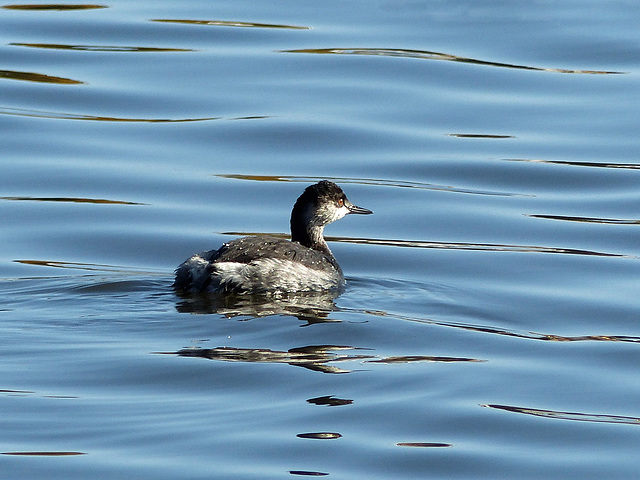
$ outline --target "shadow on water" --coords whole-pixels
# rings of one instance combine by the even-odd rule
[[[547,68],[488,61],[458,56],[444,53],[422,50],[383,48],[317,48],[315,49],[304,49],[282,50],[278,52],[283,53],[319,54],[342,55],[376,56],[391,57],[396,57],[431,60],[439,60],[486,66],[515,69],[523,70],[538,71],[574,74],[623,74],[627,72],[613,71],[587,70],[578,70],[559,68]]]

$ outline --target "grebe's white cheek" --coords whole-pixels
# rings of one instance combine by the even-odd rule
[[[332,217],[332,222],[340,219],[350,213],[349,209],[345,206],[344,205],[334,210],[333,219]]]

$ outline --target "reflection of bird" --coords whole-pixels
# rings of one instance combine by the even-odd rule
[[[225,293],[200,295],[185,294],[178,292],[182,300],[176,305],[177,310],[184,313],[205,314],[215,313],[230,318],[236,317],[255,318],[276,315],[282,315],[296,317],[300,320],[306,322],[305,326],[317,323],[338,322],[342,320],[329,318],[330,313],[336,310],[334,301],[340,292],[336,290],[332,291],[310,292],[294,292],[275,295],[267,293],[255,294],[229,294]]]
[[[332,254],[323,236],[323,227],[351,213],[370,214],[374,212],[351,204],[340,187],[331,182],[325,180],[306,188],[294,205],[291,216],[291,241],[279,238],[264,236],[243,237],[224,244],[221,248],[194,255],[177,268],[174,288],[179,291],[192,292],[249,292],[254,293],[277,292],[318,291],[337,289],[344,285],[345,281],[341,268]]]
[[[255,349],[224,347],[219,347],[210,349],[192,348],[183,349],[176,352],[158,352],[162,353],[174,353],[180,356],[205,358],[215,360],[233,362],[266,363],[284,363],[295,366],[299,366],[324,373],[347,373],[351,371],[326,364],[330,362],[360,360],[375,358],[370,355],[354,355],[335,353],[334,352],[353,350],[353,346],[317,345],[294,348],[287,351],[279,351],[267,349]]]

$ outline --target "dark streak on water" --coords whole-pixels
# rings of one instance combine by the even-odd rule
[[[614,71],[584,70],[575,70],[563,68],[547,68],[496,62],[458,56],[450,54],[428,51],[404,49],[357,48],[320,48],[314,49],[283,50],[284,53],[327,54],[382,56],[434,60],[441,60],[473,64],[478,65],[505,68],[575,74],[622,74],[626,72]]]

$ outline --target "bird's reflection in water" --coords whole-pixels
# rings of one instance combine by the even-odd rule
[[[189,294],[181,295],[176,307],[179,312],[198,314],[216,314],[223,315],[228,318],[239,317],[253,318],[274,315],[284,315],[296,317],[308,324],[340,321],[329,318],[330,313],[336,309],[334,301],[341,292],[337,291],[327,292],[308,292],[290,293],[285,295],[231,294],[216,293],[202,294]]]
[[[187,357],[197,357],[220,361],[258,363],[283,363],[295,366],[300,366],[315,371],[326,373],[348,373],[352,371],[331,365],[326,365],[330,362],[336,362],[369,359],[374,357],[370,355],[365,355],[341,353],[356,348],[348,346],[324,345],[311,345],[290,349],[286,351],[280,351],[258,348],[251,349],[247,348],[219,347],[209,349],[197,348],[187,348],[174,352],[162,352]]]
[[[329,291],[327,292],[301,292],[278,295],[268,294],[229,294],[219,293],[197,294],[181,294],[176,307],[179,312],[197,314],[216,314],[231,318],[240,317],[239,321],[274,315],[283,315],[295,317],[305,322],[304,326],[320,323],[341,321],[328,317],[336,308],[334,301],[341,291]],[[228,346],[212,348],[185,348],[175,352],[160,352],[186,357],[197,357],[220,361],[258,363],[283,363],[325,373],[347,373],[352,370],[337,367],[328,363],[376,358],[374,356],[349,353],[347,351],[363,349],[350,346],[334,345],[309,345],[281,351],[264,348],[237,348]]]

